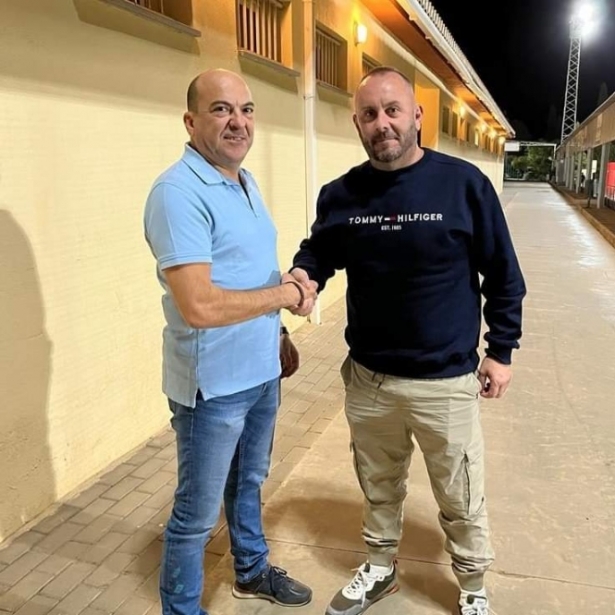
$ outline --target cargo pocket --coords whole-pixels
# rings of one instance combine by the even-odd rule
[[[360,487],[365,497],[369,499],[369,496],[366,490],[366,482],[362,473],[359,462],[355,445],[352,440],[350,443],[350,448],[352,455],[353,465],[356,476]]]
[[[350,382],[351,374],[351,360],[350,355],[347,355],[340,368],[340,374],[345,388],[347,388]]]
[[[463,466],[464,464],[464,510],[467,517],[472,518],[476,516],[480,510],[483,500],[483,486],[482,465],[480,462],[480,457],[476,455],[471,455],[464,451]]]

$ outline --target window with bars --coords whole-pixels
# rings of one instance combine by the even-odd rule
[[[126,0],[138,6],[140,6],[159,13],[164,14],[164,0]]]
[[[441,129],[444,134],[450,134],[450,109],[445,106],[442,109],[442,125]]]
[[[238,41],[240,49],[250,52],[275,62],[282,63],[282,22],[285,3],[278,0],[238,0],[237,4],[238,26]]]
[[[119,0],[119,1],[137,6],[159,14],[171,19],[189,26],[192,24],[192,0]],[[117,4],[118,0],[112,0],[114,4]]]
[[[363,77],[369,73],[372,70],[380,66],[380,64],[365,54],[362,54],[362,75]]]
[[[321,27],[317,25],[315,39],[315,61],[316,79],[321,82],[342,89],[346,88],[345,69],[345,42],[341,39],[327,32]]]

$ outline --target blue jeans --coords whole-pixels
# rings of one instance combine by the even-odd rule
[[[178,483],[173,510],[165,532],[161,571],[160,588],[163,615],[207,615],[200,605],[204,579],[203,562],[205,545],[218,519],[223,501],[228,524],[236,577],[239,582],[250,581],[268,567],[268,549],[263,532],[261,514],[261,487],[268,474],[279,395],[279,380],[275,379],[246,391],[205,401],[199,394],[194,409],[169,401],[173,415],[171,423],[176,433],[178,456]]]

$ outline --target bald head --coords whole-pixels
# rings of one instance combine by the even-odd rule
[[[191,145],[209,162],[230,178],[237,180],[240,166],[252,145],[254,126],[254,106],[249,88],[244,80],[237,74],[226,70],[217,69],[207,71],[197,76],[190,84],[187,94],[187,111],[184,115],[184,123],[189,134]]]
[[[366,74],[361,80],[355,92],[354,101],[356,111],[357,105],[357,99],[360,98],[366,89],[370,91],[377,88],[381,89],[384,84],[393,84],[398,89],[405,90],[409,97],[414,101],[414,92],[412,84],[406,75],[396,68],[387,66],[381,66],[373,69]]]
[[[384,170],[394,170],[415,163],[422,155],[422,151],[418,146],[418,132],[421,127],[422,113],[420,108],[416,103],[412,84],[404,74],[392,67],[378,67],[366,75],[359,84],[354,97],[355,114],[353,118],[360,137],[374,167]]]
[[[237,73],[223,69],[211,69],[200,74],[190,82],[187,92],[187,108],[189,112],[197,113],[199,109],[199,102],[202,97],[206,97],[208,93],[218,91],[228,86],[235,86],[244,87],[249,93],[249,89],[245,81]]]

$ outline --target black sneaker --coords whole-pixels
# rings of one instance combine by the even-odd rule
[[[236,581],[232,589],[233,596],[242,599],[265,599],[282,606],[297,607],[308,604],[312,597],[312,590],[308,587],[288,576],[286,570],[270,565],[265,571],[247,583],[241,583]]]
[[[372,572],[369,563],[365,563],[357,569],[357,573],[351,582],[336,594],[327,608],[326,615],[359,615],[363,613],[374,603],[397,591],[399,587],[396,580],[396,567],[394,563],[391,572],[385,575]]]

